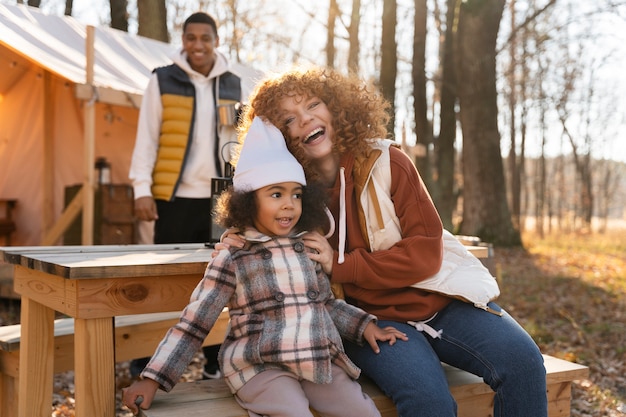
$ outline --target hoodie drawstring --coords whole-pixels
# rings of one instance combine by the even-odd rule
[[[329,221],[329,230],[324,237],[327,239],[331,237],[334,234],[336,225],[335,226],[335,221],[333,216],[329,209],[325,205],[324,209],[326,214]]]
[[[428,323],[436,317],[437,313],[436,312],[433,316],[426,320],[417,322],[413,321],[407,321],[407,325],[408,324],[416,328],[416,330],[427,333],[432,339],[441,338],[441,334],[443,333],[443,329],[438,330],[438,331],[431,327]]]
[[[338,264],[342,264],[345,260],[344,253],[345,255],[346,235],[346,216],[345,177],[345,168],[340,166],[340,192],[339,223],[339,227]]]

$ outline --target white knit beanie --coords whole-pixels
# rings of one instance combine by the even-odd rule
[[[260,117],[255,117],[246,135],[235,170],[233,181],[234,190],[240,192],[254,191],[269,185],[284,182],[295,182],[306,186],[304,170],[300,164],[287,148],[284,138],[280,130],[273,125],[265,122]]]

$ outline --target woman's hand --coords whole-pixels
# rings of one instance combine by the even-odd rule
[[[133,415],[138,415],[140,406],[143,409],[147,409],[150,407],[159,385],[156,381],[147,378],[142,380],[134,382],[131,386],[123,389],[123,396],[122,400],[124,405],[129,408]]]
[[[212,253],[212,258],[216,257],[221,250],[229,249],[231,247],[241,248],[245,245],[245,240],[237,234],[238,229],[230,228],[232,229],[228,229],[222,234],[221,241],[215,244],[214,249],[215,249]]]
[[[369,322],[364,331],[363,337],[369,344],[375,353],[379,353],[380,349],[376,340],[385,341],[389,341],[390,346],[391,345],[395,344],[396,340],[399,339],[404,341],[408,340],[408,336],[391,325],[384,328],[381,328],[373,322]]]
[[[306,246],[315,252],[308,253],[310,259],[321,264],[323,270],[327,275],[331,275],[332,271],[334,254],[333,250],[326,238],[317,232],[309,232],[303,236],[303,240]]]

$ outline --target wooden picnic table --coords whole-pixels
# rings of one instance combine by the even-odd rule
[[[37,247],[1,247],[0,252],[4,260],[15,265],[14,278],[14,289],[21,297],[21,327],[22,337],[20,359],[18,417],[49,417],[53,383],[54,344],[53,340],[55,310],[75,319],[75,408],[77,416],[115,417],[115,373],[114,316],[183,310],[187,304],[192,291],[200,280],[213,251],[202,244],[179,244],[172,245],[71,246]]]
[[[15,265],[13,290],[21,296],[21,347],[19,370],[18,417],[49,417],[53,384],[55,310],[75,319],[74,341],[75,399],[76,416],[101,417],[115,417],[115,359],[114,316],[175,311],[180,311],[187,305],[191,293],[201,278],[213,251],[202,244],[177,244],[173,245],[122,245],[23,247],[0,247],[0,259]],[[486,247],[470,246],[470,250],[479,258],[487,258],[488,251]]]

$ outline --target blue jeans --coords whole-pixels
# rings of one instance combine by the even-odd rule
[[[442,330],[440,338],[434,338],[405,323],[392,321],[379,321],[379,327],[393,326],[408,334],[408,342],[398,341],[393,347],[384,342],[379,343],[381,350],[379,354],[375,354],[369,345],[359,346],[345,341],[345,347],[349,356],[362,370],[363,374],[371,378],[396,405],[399,417],[453,417],[457,415],[457,405],[449,390],[445,374],[440,361],[482,377],[495,392],[494,417],[547,417],[546,375],[541,353],[532,339],[514,319],[504,309],[502,317],[484,311],[456,299],[427,323],[436,330]],[[497,311],[502,310],[496,303],[489,303],[490,307]]]

